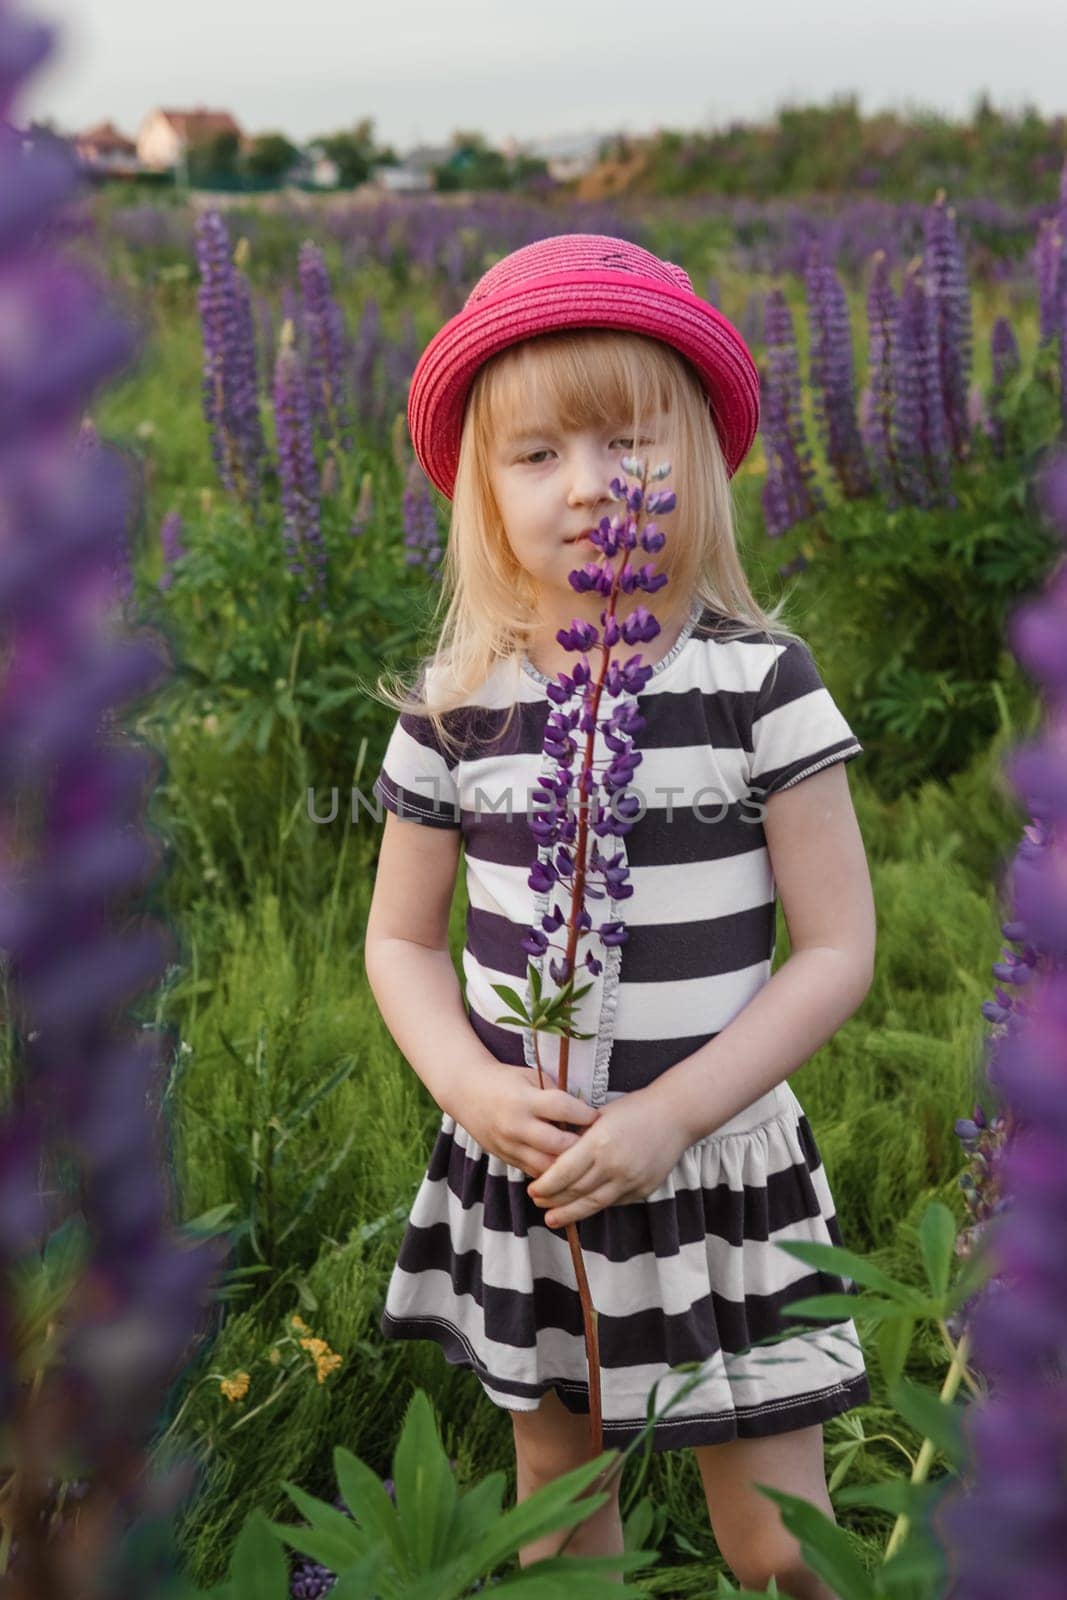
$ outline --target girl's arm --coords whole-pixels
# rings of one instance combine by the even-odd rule
[[[471,1079],[480,1065],[499,1066],[470,1026],[448,942],[449,919],[458,866],[461,834],[457,828],[425,826],[387,811],[365,938],[364,965],[376,1003],[397,1045],[441,1109],[453,1115],[459,1086],[469,1095]]]
[[[790,937],[790,956],[725,1028],[693,1054],[670,1068],[640,1092],[659,1103],[692,1144],[707,1136],[806,1062],[860,1006],[872,982],[876,933],[875,907],[867,862],[843,764],[838,763],[770,796],[765,803],[764,833]]]

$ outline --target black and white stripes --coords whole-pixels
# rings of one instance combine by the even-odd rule
[[[646,724],[634,741],[643,755],[630,786],[646,807],[627,836],[603,841],[609,855],[623,845],[635,893],[618,907],[630,935],[582,1002],[576,1022],[596,1038],[571,1043],[568,1087],[598,1104],[634,1092],[715,1036],[768,980],[774,951],[775,887],[758,801],[835,762],[851,760],[863,750],[823,684],[806,645],[756,633],[728,640],[714,612],[695,613],[638,698]],[[843,1285],[774,1248],[777,1237],[840,1243],[833,1203],[811,1129],[786,1081],[685,1153],[660,1190],[642,1204],[610,1207],[579,1227],[601,1332],[605,1442],[622,1445],[642,1426],[650,1383],[680,1361],[706,1360],[709,1377],[656,1432],[656,1449],[779,1431],[830,1416],[869,1397],[863,1359],[851,1320],[745,1353],[750,1342],[789,1330],[781,1314],[790,1300]],[[461,1125],[445,1114],[390,1285],[381,1331],[390,1336],[435,1338],[450,1361],[471,1366],[496,1404],[529,1410],[549,1386],[575,1411],[587,1410],[581,1318],[565,1236],[547,1228],[524,1190],[529,1178],[480,1148]],[[386,806],[426,825],[462,829],[469,907],[462,968],[471,1027],[496,1059],[519,1065],[530,1060],[530,1037],[493,1021],[503,1009],[493,983],[524,984],[529,961],[519,942],[535,919],[535,897],[526,880],[537,850],[527,822],[541,771],[548,680],[523,659],[501,663],[473,703],[449,715],[464,752],[453,761],[436,745],[430,723],[403,714],[394,729],[374,791]],[[541,1058],[552,1077],[558,1062],[558,1040],[543,1036]],[[510,730],[494,744],[510,699],[519,702]]]

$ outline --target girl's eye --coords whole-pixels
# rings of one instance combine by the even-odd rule
[[[531,453],[523,459],[530,463],[535,463],[535,457],[545,455],[548,449],[542,449]],[[633,447],[633,436],[617,436],[615,443],[621,443],[628,447]],[[640,441],[644,444],[651,444],[655,441],[649,438],[645,438]]]

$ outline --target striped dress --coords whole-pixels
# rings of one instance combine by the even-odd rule
[[[699,604],[635,701],[646,723],[633,738],[642,758],[627,788],[642,804],[631,831],[598,840],[606,857],[626,856],[633,896],[588,901],[594,924],[618,917],[629,931],[624,944],[606,949],[594,932],[579,942],[579,980],[593,986],[575,1008],[575,1025],[593,1038],[571,1041],[567,1087],[596,1106],[637,1091],[715,1037],[769,979],[774,955],[776,890],[757,800],[862,751],[803,644],[760,632],[722,638],[724,618]],[[642,1202],[611,1205],[577,1224],[599,1333],[604,1447],[624,1448],[644,1426],[651,1388],[660,1411],[687,1379],[670,1369],[695,1360],[703,1365],[699,1383],[655,1425],[654,1450],[784,1432],[819,1422],[871,1398],[862,1351],[852,1318],[794,1334],[783,1314],[791,1301],[821,1292],[858,1292],[851,1280],[810,1268],[776,1245],[782,1240],[843,1243],[826,1174],[809,1122],[787,1079],[683,1153],[661,1186]],[[590,1410],[582,1314],[565,1230],[549,1228],[526,1190],[530,1176],[481,1147],[455,1118],[444,1113],[389,1284],[380,1328],[384,1337],[436,1339],[450,1363],[471,1368],[494,1403],[511,1411],[532,1411],[549,1388],[576,1415]],[[496,1024],[505,1007],[491,985],[505,982],[530,998],[522,939],[553,908],[527,884],[531,865],[549,854],[528,829],[540,778],[559,764],[542,753],[551,681],[523,656],[499,663],[478,693],[446,718],[464,742],[461,760],[443,753],[427,720],[399,715],[373,791],[391,811],[426,825],[462,830],[469,902],[462,966],[470,1026],[496,1060],[534,1066],[530,1031]],[[556,1079],[560,1039],[542,1034],[541,1066]],[[519,704],[507,736],[493,744],[511,700]],[[557,882],[550,896],[569,917],[570,892]],[[603,962],[597,978],[582,964],[589,949]],[[613,755],[597,727],[594,760]],[[620,702],[603,697],[599,722]],[[535,962],[554,993],[545,958]]]

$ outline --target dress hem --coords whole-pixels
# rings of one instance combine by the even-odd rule
[[[709,1412],[673,1417],[669,1414],[653,1425],[652,1452],[727,1442],[739,1438],[765,1437],[815,1425],[871,1400],[869,1377],[864,1369],[850,1378],[816,1390],[751,1406],[732,1407],[728,1412]],[[387,1310],[382,1313],[379,1327],[383,1337],[398,1339],[430,1339],[438,1344],[450,1365],[471,1369],[495,1405],[508,1411],[531,1411],[537,1405],[507,1404],[507,1397],[536,1402],[551,1389],[573,1415],[589,1415],[588,1384],[568,1378],[547,1379],[537,1385],[496,1378],[486,1370],[461,1332],[445,1318],[430,1316],[395,1318]],[[645,1426],[646,1416],[637,1419],[603,1419],[602,1434],[605,1448],[626,1448]]]

